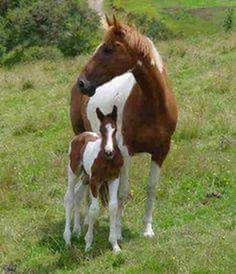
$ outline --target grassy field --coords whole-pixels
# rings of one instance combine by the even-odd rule
[[[116,13],[121,14],[121,18],[123,18],[125,14],[128,14],[127,19],[128,23],[130,20],[130,14],[134,14],[137,16],[142,16],[147,19],[151,19],[152,18],[160,21],[170,30],[171,30],[176,37],[186,37],[200,35],[211,35],[223,30],[223,23],[228,9],[232,9],[236,7],[235,1],[227,0],[223,1],[217,0],[213,1],[185,0],[180,0],[176,1],[168,0],[165,1],[155,0],[138,1],[134,0],[105,0],[105,7],[109,14],[111,6]],[[234,12],[232,16],[233,18],[233,27],[235,30],[236,13]]]
[[[219,273],[236,273],[235,254],[235,194],[233,165],[235,165],[235,97],[235,73],[232,69],[236,59],[235,34],[218,33],[206,36],[197,36],[157,43],[158,48],[167,63],[170,76],[179,105],[180,115],[178,128],[174,137],[170,154],[163,167],[162,179],[157,191],[154,224],[156,234],[155,238],[149,240],[142,237],[146,182],[149,160],[147,155],[134,157],[130,174],[132,198],[126,205],[123,225],[124,231],[123,252],[118,255],[113,255],[108,242],[108,222],[107,213],[104,209],[95,230],[95,243],[90,253],[84,253],[84,237],[73,240],[72,248],[66,248],[62,237],[64,222],[64,211],[62,203],[66,185],[66,170],[68,143],[73,135],[69,119],[69,89],[88,57],[83,57],[57,62],[42,61],[32,64],[18,65],[10,69],[0,68],[0,202],[0,261],[1,271],[23,273]],[[206,196],[215,191],[222,193],[220,198]]]

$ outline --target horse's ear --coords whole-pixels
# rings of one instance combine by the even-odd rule
[[[119,29],[121,25],[120,24],[117,19],[115,15],[113,13],[113,26],[117,29]]]
[[[102,27],[106,32],[111,25],[112,27],[112,22],[111,21],[107,15],[108,14],[104,14],[106,15],[101,17],[101,23]]]
[[[117,121],[117,106],[115,105],[114,104],[113,109],[111,115],[112,119],[115,121]]]
[[[114,14],[113,15],[113,24],[115,31],[116,34],[122,36],[123,36],[122,26],[120,22],[119,22]]]
[[[98,119],[102,122],[104,118],[104,116],[105,116],[99,108],[96,108],[96,112]]]
[[[107,14],[105,14],[105,16],[106,22],[109,27],[113,24],[112,23],[109,18]]]

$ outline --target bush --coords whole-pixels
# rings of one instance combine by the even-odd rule
[[[170,29],[162,22],[156,18],[143,14],[130,13],[128,16],[129,20],[135,24],[136,26],[140,26],[140,30],[144,33],[150,38],[154,40],[166,40],[173,37],[174,36]]]
[[[62,57],[62,53],[55,47],[49,47],[51,46],[45,47],[41,47],[37,46],[26,48],[19,46],[3,56],[1,63],[6,66],[11,66],[17,63],[22,62],[29,62],[43,59],[46,60],[54,60],[58,59]]]
[[[234,9],[231,8],[227,9],[225,18],[224,19],[223,27],[224,27],[225,32],[227,32],[231,30],[233,25],[233,10]]]
[[[31,60],[33,56],[29,51],[35,51],[36,55],[35,59],[40,59],[40,56],[45,57],[41,48],[44,47],[50,48],[49,52],[53,53],[53,57],[59,53],[54,51],[57,47],[64,55],[71,56],[82,53],[87,53],[98,43],[99,33],[99,17],[84,4],[78,4],[78,0],[13,0],[15,1],[6,0],[0,1],[1,15],[0,24],[0,59],[1,57],[1,52],[7,52],[7,56],[3,57],[2,63],[12,64],[21,60]],[[27,49],[26,55],[21,52]],[[52,52],[51,47],[55,47]]]

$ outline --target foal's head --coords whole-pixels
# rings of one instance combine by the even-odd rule
[[[133,68],[137,63],[140,58],[149,56],[152,46],[149,39],[142,35],[135,29],[119,22],[113,16],[113,22],[106,17],[106,32],[103,41],[88,62],[79,76],[77,83],[80,90],[85,94],[89,96],[93,96],[97,87],[107,82],[113,78],[126,72]]]
[[[97,116],[101,123],[100,124],[100,129],[102,140],[102,142],[101,147],[104,152],[105,157],[109,159],[112,159],[115,153],[117,146],[116,135],[117,127],[116,123],[117,119],[117,108],[118,107],[114,106],[112,112],[106,115],[105,116],[99,108],[96,109]]]

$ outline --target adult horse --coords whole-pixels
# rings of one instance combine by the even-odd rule
[[[148,180],[144,235],[150,237],[154,236],[152,225],[152,218],[153,206],[155,198],[155,188],[159,178],[161,167],[169,151],[171,139],[171,137],[175,130],[178,117],[176,101],[168,82],[166,71],[165,67],[160,56],[151,40],[141,34],[135,29],[119,22],[118,22],[114,16],[112,21],[106,17],[106,30],[103,42],[99,46],[82,71],[78,78],[76,85],[73,87],[71,95],[71,119],[74,132],[77,133],[92,129],[95,132],[99,133],[99,122],[96,115],[96,108],[98,107],[105,113],[110,113],[114,104],[118,107],[117,132],[117,138],[121,152],[124,158],[124,165],[121,172],[120,179],[120,194],[121,200],[128,195],[128,173],[130,158],[132,155],[145,152],[151,154],[151,162],[149,178]],[[121,238],[120,222],[118,217],[117,226],[118,233]],[[118,215],[120,215],[122,206],[121,205]]]

